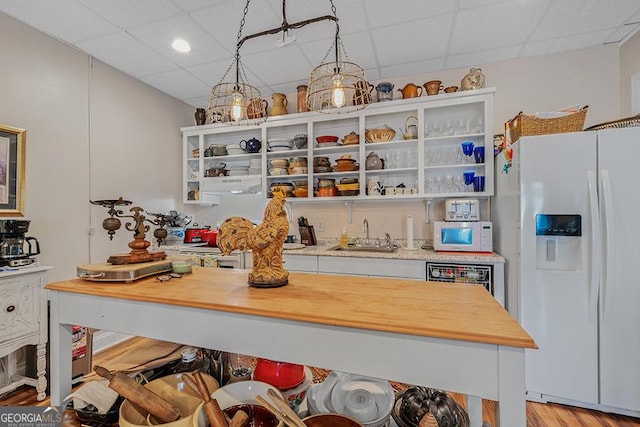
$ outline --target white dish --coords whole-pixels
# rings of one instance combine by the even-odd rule
[[[268,390],[273,390],[281,395],[280,391],[275,387],[263,382],[250,380],[252,381],[241,381],[229,384],[222,387],[211,393],[211,397],[216,399],[221,409],[222,409],[241,404],[259,404],[256,399],[258,395],[263,396],[267,396]]]
[[[269,140],[268,138],[268,143],[271,145],[275,144],[278,145],[291,145],[291,140],[286,138],[270,138]]]
[[[337,143],[339,142],[323,142],[321,143],[319,142],[317,143],[318,147],[331,147],[340,145]]]
[[[321,412],[335,412],[332,406],[330,397],[333,389],[340,379],[348,374],[342,372],[336,371],[332,371],[321,384],[314,395],[315,397],[315,405],[317,409]]]
[[[286,250],[288,250],[301,249],[306,247],[307,246],[301,243],[284,243],[283,245],[283,249]]]
[[[335,412],[360,418],[356,413],[352,413],[349,408],[346,407],[350,397],[355,393],[359,393],[365,396],[367,395],[371,397],[372,403],[376,408],[376,412],[372,414],[370,410],[362,411],[360,421],[366,424],[374,423],[388,416],[392,411],[395,400],[394,390],[388,381],[375,378],[351,374],[347,374],[338,381],[332,389],[330,398],[332,407]]]
[[[287,151],[291,150],[291,147],[289,146],[277,145],[270,145],[270,149],[272,152],[283,151]]]

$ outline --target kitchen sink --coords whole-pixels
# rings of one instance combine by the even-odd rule
[[[398,247],[396,246],[373,246],[357,245],[351,244],[344,247],[340,245],[329,248],[328,250],[340,251],[359,252],[365,252],[388,253],[393,253],[397,251]]]

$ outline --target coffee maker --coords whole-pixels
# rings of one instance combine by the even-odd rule
[[[27,237],[26,234],[28,232],[30,221],[18,219],[9,219],[5,220],[0,220],[0,266],[5,266],[16,267],[29,265],[37,261],[33,256],[40,254],[40,249],[38,240],[33,237]]]

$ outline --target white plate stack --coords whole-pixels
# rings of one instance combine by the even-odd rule
[[[347,415],[359,421],[366,427],[380,427],[389,422],[394,403],[394,390],[388,381],[375,378],[333,371],[323,383],[312,386],[307,393],[307,403],[310,414],[327,413],[335,413]]]

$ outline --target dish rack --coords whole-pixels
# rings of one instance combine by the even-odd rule
[[[523,136],[528,136],[550,134],[582,131],[585,121],[588,108],[587,105],[576,112],[562,117],[550,118],[539,118],[534,115],[526,115],[521,112],[508,122],[507,122],[510,133],[511,141],[514,142]]]

